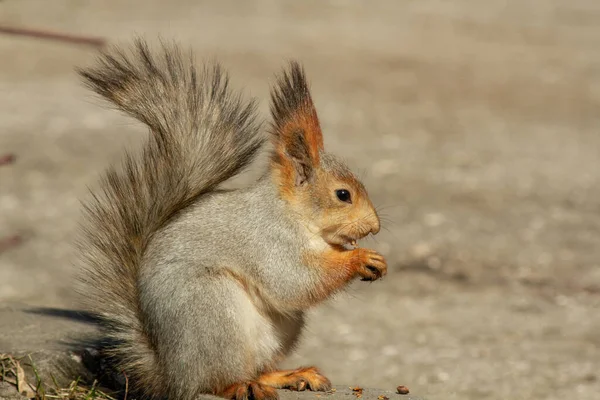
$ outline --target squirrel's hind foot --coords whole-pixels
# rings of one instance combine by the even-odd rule
[[[217,396],[232,400],[277,400],[278,396],[275,388],[257,381],[247,381],[239,383],[231,385],[218,394]]]
[[[331,389],[331,382],[315,367],[305,367],[292,370],[275,371],[263,374],[259,377],[258,381],[266,385],[282,389],[288,389],[298,391],[310,390],[313,391],[327,391]]]

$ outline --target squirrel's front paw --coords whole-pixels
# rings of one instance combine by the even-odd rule
[[[357,249],[360,253],[361,260],[361,264],[358,270],[358,273],[361,277],[361,281],[374,281],[378,279],[387,274],[387,264],[383,256],[374,250],[366,249]]]

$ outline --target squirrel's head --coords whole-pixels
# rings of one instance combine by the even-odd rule
[[[344,163],[324,151],[323,138],[317,115],[309,90],[303,69],[298,63],[292,62],[289,67],[279,78],[271,94],[272,100],[271,110],[273,118],[272,135],[274,150],[271,165],[274,177],[279,187],[282,198],[289,203],[292,209],[312,231],[321,235],[326,242],[332,245],[340,245],[353,244],[370,233],[377,234],[380,228],[379,218],[363,185]]]

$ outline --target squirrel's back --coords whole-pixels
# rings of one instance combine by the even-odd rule
[[[79,71],[87,85],[118,108],[150,127],[150,136],[140,154],[125,156],[122,169],[110,168],[103,177],[100,187],[85,205],[86,216],[85,233],[80,245],[84,259],[83,290],[92,310],[98,314],[106,326],[108,338],[118,344],[110,349],[120,368],[145,392],[156,396],[165,395],[154,344],[145,331],[145,320],[139,301],[138,275],[142,257],[153,235],[180,211],[224,181],[237,174],[253,160],[263,143],[256,120],[254,102],[245,103],[228,89],[228,79],[218,65],[196,72],[191,55],[185,56],[174,46],[163,45],[160,52],[154,55],[143,41],[139,40],[130,54],[116,48],[102,55],[97,66]]]

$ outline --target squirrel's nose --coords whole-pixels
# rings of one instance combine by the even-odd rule
[[[380,230],[380,221],[378,217],[376,215],[372,224],[372,225],[370,233],[371,233],[374,235],[376,235]]]

